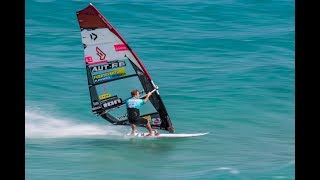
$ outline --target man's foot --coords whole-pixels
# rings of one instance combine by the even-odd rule
[[[145,136],[155,136],[155,134],[153,133],[149,133]]]
[[[156,136],[160,134],[156,131],[156,130],[152,130],[152,132],[145,136]]]
[[[135,136],[137,133],[137,131],[132,131],[130,135],[133,136]]]
[[[156,131],[158,130],[153,130],[154,135],[158,135],[160,134]]]

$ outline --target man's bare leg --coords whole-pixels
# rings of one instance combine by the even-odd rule
[[[134,124],[130,124],[130,125],[132,129],[131,135],[135,135],[136,129],[136,125]]]
[[[153,128],[152,130],[149,120],[147,124],[146,125],[146,126],[150,134],[155,134],[153,132]]]

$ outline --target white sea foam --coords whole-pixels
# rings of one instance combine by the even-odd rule
[[[228,171],[232,174],[239,174],[239,170],[233,168],[227,167],[220,167],[213,170],[227,170]]]
[[[71,137],[75,137],[98,136],[107,135],[120,136],[127,132],[123,132],[123,128],[119,127],[105,126],[100,126],[96,124],[82,123],[74,121],[74,120],[62,117],[53,117],[50,113],[46,112],[36,111],[32,111],[26,110],[25,115],[25,138],[52,138]]]

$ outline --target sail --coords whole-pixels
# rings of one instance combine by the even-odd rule
[[[150,120],[151,128],[169,131],[170,133],[174,133],[174,129],[167,111],[161,97],[158,89],[142,62],[124,39],[103,15],[90,3],[87,7],[77,12],[77,17],[81,32],[82,43],[84,50],[84,58],[87,76],[88,85],[93,113],[101,117],[114,125],[129,125],[127,117],[127,112],[125,103],[131,96],[130,92],[134,89],[139,90],[142,99],[149,91],[157,90],[149,97],[149,101],[140,109],[140,116]]]

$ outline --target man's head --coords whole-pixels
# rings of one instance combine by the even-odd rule
[[[138,99],[139,95],[139,91],[135,89],[131,91],[131,96],[133,97],[137,97]]]

